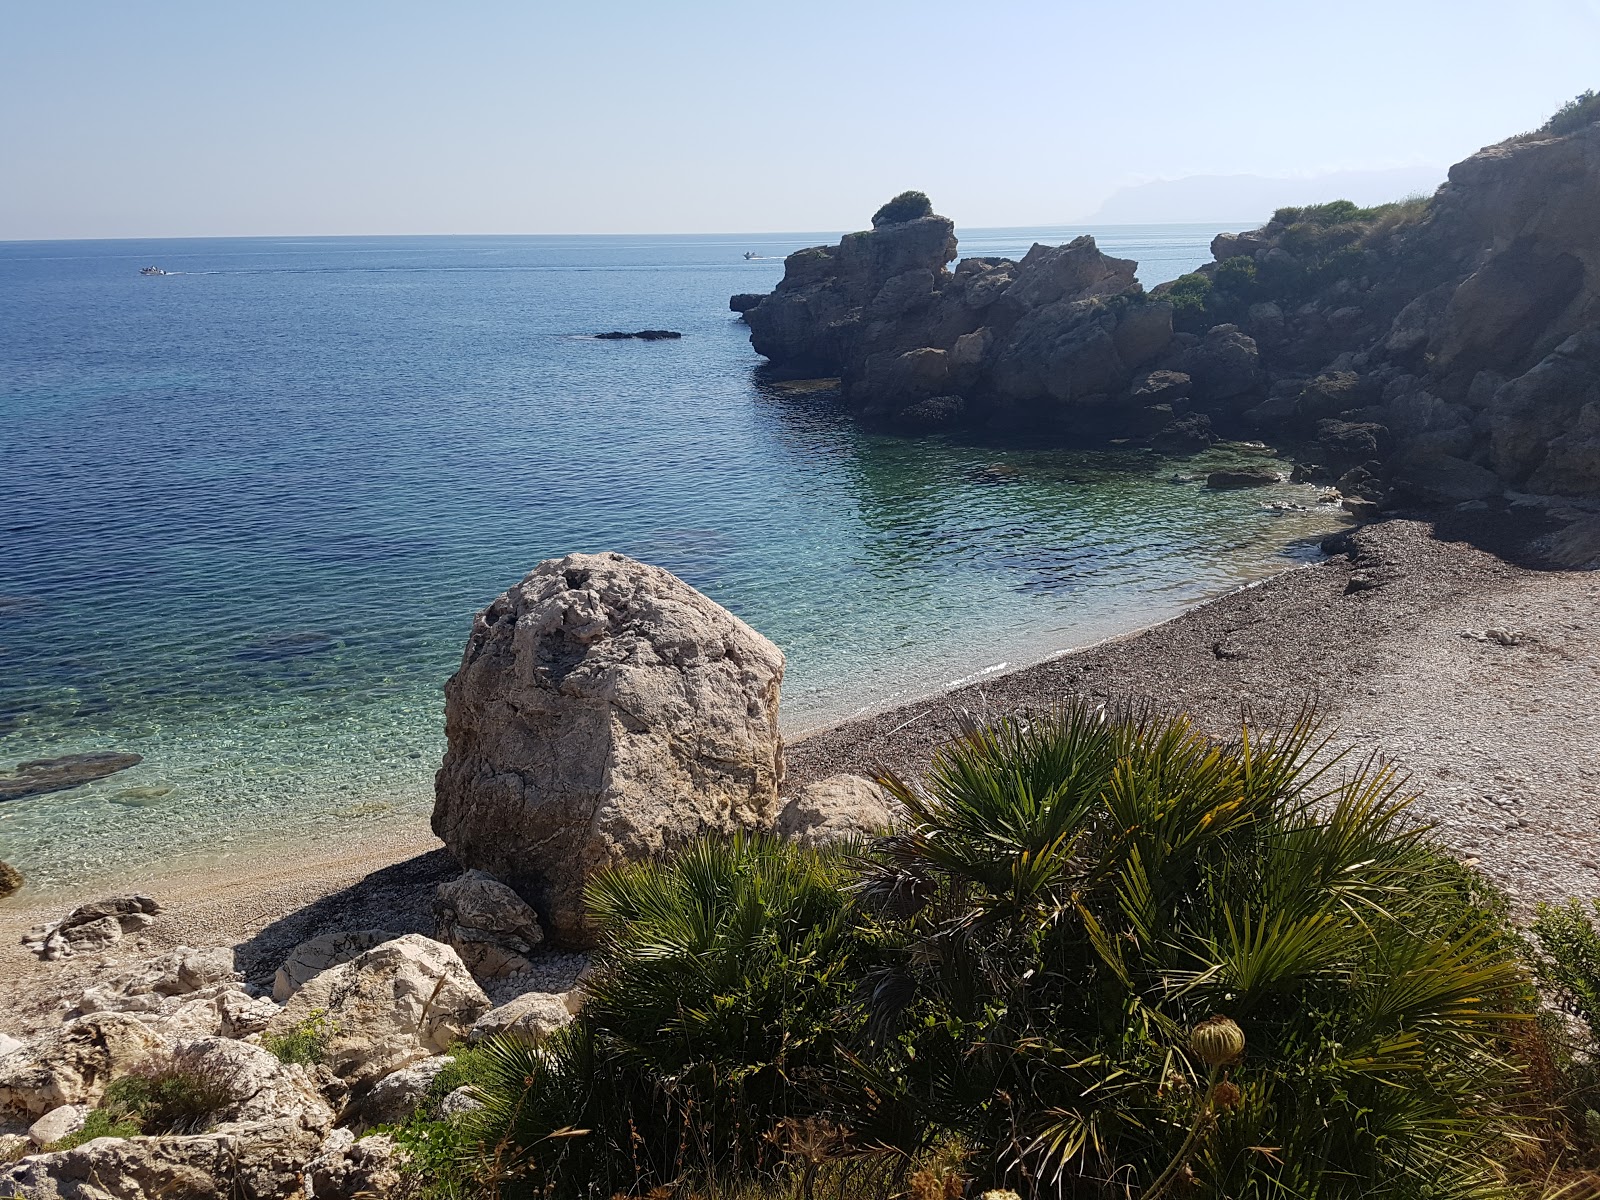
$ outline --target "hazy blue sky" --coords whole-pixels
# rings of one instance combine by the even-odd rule
[[[285,233],[776,231],[857,228],[888,194],[918,186],[964,226],[1060,223],[1084,216],[1121,185],[1194,174],[1285,174],[1420,165],[1444,166],[1489,142],[1536,125],[1565,99],[1600,82],[1600,0],[1341,0],[1336,4],[1108,0],[731,2],[463,3],[345,0],[264,4],[13,0],[0,6],[0,238]]]

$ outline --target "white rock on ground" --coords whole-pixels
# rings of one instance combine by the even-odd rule
[[[396,934],[380,930],[358,930],[337,932],[308,940],[295,947],[278,969],[274,979],[272,996],[279,1004],[284,1003],[311,978],[323,971],[349,961],[375,946],[394,939]]]
[[[461,666],[446,686],[447,751],[437,778],[432,827],[463,867],[481,869],[509,883],[532,902],[555,940],[581,946],[593,941],[581,899],[585,883],[601,868],[654,855],[702,832],[771,826],[784,769],[777,715],[784,656],[770,641],[675,576],[616,553],[548,559],[476,617]]]
[[[0,1032],[0,1058],[23,1046],[24,1042],[19,1039]]]
[[[470,1087],[464,1086],[452,1091],[441,1100],[438,1109],[440,1117],[454,1117],[478,1111],[484,1107],[483,1103],[474,1096]]]
[[[30,930],[22,939],[22,945],[46,961],[55,961],[83,951],[101,950],[150,925],[161,910],[160,904],[148,896],[134,895],[106,899],[79,906],[62,919]]]
[[[368,1125],[400,1123],[409,1117],[422,1102],[438,1074],[456,1059],[451,1055],[438,1055],[389,1074],[374,1085],[360,1106],[360,1119]]]
[[[496,978],[529,972],[532,966],[526,957],[544,938],[534,910],[510,887],[479,870],[470,870],[457,879],[438,885],[434,907],[437,940],[454,947],[475,978]]]
[[[512,1035],[531,1042],[541,1041],[551,1033],[570,1023],[574,1019],[564,994],[531,992],[516,998],[487,1012],[472,1027],[469,1039],[475,1042],[492,1035]]]
[[[401,1174],[402,1156],[392,1139],[385,1135],[371,1135],[358,1139],[348,1130],[334,1130],[316,1158],[307,1164],[303,1172],[304,1193],[307,1200],[351,1200],[398,1195],[402,1180]]]
[[[168,1047],[169,1042],[136,1017],[118,1013],[97,1013],[82,1017],[0,1058],[0,1111],[40,1116],[62,1104],[96,1104],[109,1083]]]
[[[87,1106],[67,1104],[59,1106],[38,1119],[29,1128],[28,1137],[36,1147],[45,1147],[81,1129],[90,1110]]]
[[[839,774],[809,783],[781,809],[774,828],[779,835],[812,846],[821,846],[856,836],[871,836],[881,834],[893,825],[893,812],[888,794],[878,783],[858,775]]]
[[[268,1026],[268,1035],[288,1035],[309,1020],[321,1018],[327,1027],[326,1060],[335,1074],[359,1091],[387,1074],[443,1051],[467,1034],[473,1024],[491,1005],[453,949],[421,935],[411,934],[381,944],[349,961],[319,973],[298,990]]]

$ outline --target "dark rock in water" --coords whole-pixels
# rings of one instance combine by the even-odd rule
[[[20,763],[13,774],[0,777],[0,801],[11,800],[68,789],[108,776],[143,762],[140,754],[113,752],[94,752],[68,755],[52,759],[34,760]]]
[[[737,313],[744,314],[758,305],[766,298],[764,294],[747,294],[737,294],[730,297],[729,306],[730,310]]]
[[[1151,439],[1152,448],[1161,453],[1173,455],[1186,455],[1198,453],[1209,447],[1215,440],[1210,417],[1203,413],[1191,413],[1173,420],[1157,432]]]
[[[635,339],[649,341],[675,339],[681,338],[682,334],[676,331],[664,330],[643,330],[635,332],[629,332],[615,331],[596,334],[596,338],[602,340],[620,340]]]
[[[1206,480],[1206,486],[1213,490],[1232,490],[1270,486],[1281,481],[1279,475],[1272,472],[1248,470],[1223,470],[1210,473]]]
[[[19,891],[23,885],[24,878],[21,872],[4,861],[0,861],[0,899],[5,899]]]
[[[900,410],[894,419],[895,426],[907,432],[920,433],[953,427],[961,422],[965,412],[965,401],[959,395],[939,395],[914,403]]]

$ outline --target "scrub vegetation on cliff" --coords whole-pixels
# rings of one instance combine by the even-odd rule
[[[603,937],[589,999],[576,1022],[537,1047],[503,1040],[478,1055],[473,1083],[486,1107],[453,1128],[428,1166],[439,1194],[879,1196],[957,1197],[1005,1187],[1027,1196],[1491,1198],[1541,1194],[1518,1186],[1553,1119],[1529,1104],[1530,1061],[1568,1079],[1550,1054],[1535,1055],[1537,1002],[1526,953],[1498,893],[1440,852],[1407,813],[1409,797],[1390,768],[1329,760],[1313,717],[1218,744],[1180,717],[1083,705],[978,728],[939,755],[923,785],[891,784],[907,818],[892,838],[813,850],[755,835],[694,843],[672,859],[599,876],[589,895]],[[1582,1120],[1567,1122],[1555,1140],[1582,1141]]]

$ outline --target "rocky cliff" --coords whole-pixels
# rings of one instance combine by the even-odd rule
[[[1461,502],[1514,489],[1564,495],[1600,495],[1600,122],[1573,130],[1516,137],[1459,162],[1434,197],[1366,209],[1344,202],[1281,211],[1260,230],[1217,236],[1212,264],[1147,294],[1134,279],[1134,263],[1104,255],[1089,236],[1059,247],[1036,245],[1019,261],[957,258],[953,224],[930,211],[789,256],[783,281],[768,297],[736,296],[756,350],[786,371],[840,376],[845,399],[867,420],[909,433],[962,426],[1049,434],[1086,442],[1121,437],[1182,454],[1221,436],[1268,437],[1300,457],[1302,478],[1326,477],[1380,505],[1394,501]]]

